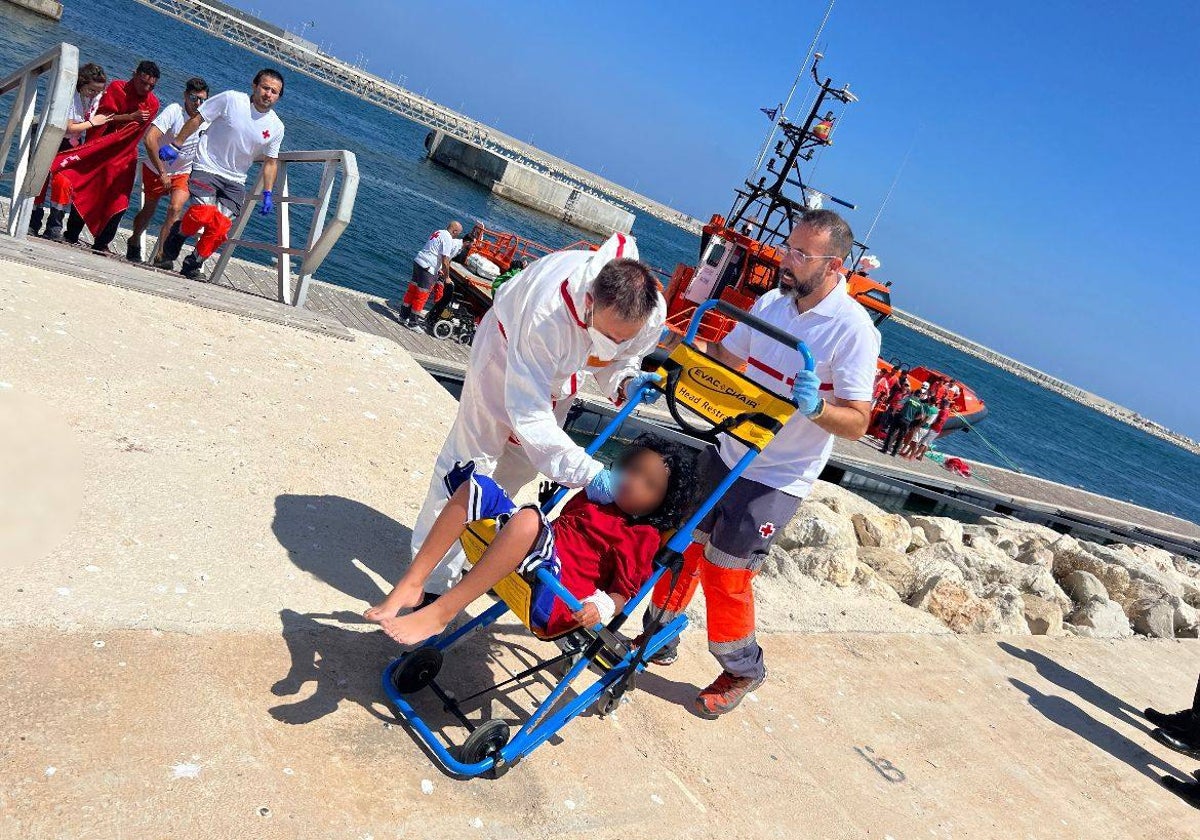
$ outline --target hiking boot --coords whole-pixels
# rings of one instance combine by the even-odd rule
[[[201,272],[204,260],[197,258],[194,252],[186,257],[183,261],[180,272],[184,278],[194,280],[202,279]]]
[[[1172,734],[1186,733],[1190,731],[1193,725],[1194,714],[1192,709],[1187,709],[1174,713],[1164,713],[1151,708],[1146,708],[1142,715],[1152,724]]]
[[[418,332],[425,332],[425,320],[421,315],[414,314],[404,320],[403,325],[409,329]]]
[[[45,216],[45,209],[44,205],[39,205],[34,207],[31,213],[27,234],[31,236],[40,236],[43,220]]]
[[[1186,802],[1196,808],[1200,808],[1200,782],[1186,782],[1171,776],[1161,776],[1161,784]]]
[[[407,303],[402,303],[399,308],[397,315],[398,319],[401,324],[406,325],[413,316],[413,311]]]
[[[141,249],[135,237],[131,238],[127,244],[126,259],[131,262],[138,263],[143,263]]]
[[[174,271],[175,267],[174,260],[163,257],[160,256],[151,263],[152,267],[169,271]]]
[[[737,677],[724,670],[712,684],[698,693],[693,709],[703,718],[714,719],[735,709],[749,693],[762,685],[765,680],[765,672],[760,678]]]

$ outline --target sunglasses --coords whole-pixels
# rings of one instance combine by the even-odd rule
[[[208,95],[192,94],[187,95],[187,100],[192,103],[200,103],[206,101]]]

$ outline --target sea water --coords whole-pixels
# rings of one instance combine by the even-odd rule
[[[411,256],[433,231],[453,219],[517,233],[555,247],[593,235],[494,196],[487,189],[427,161],[423,145],[428,129],[286,69],[287,86],[277,110],[286,125],[285,149],[349,149],[356,154],[361,178],[353,221],[319,272],[324,281],[397,299],[411,271]],[[890,321],[882,326],[884,356],[939,369],[969,383],[988,405],[990,415],[975,433],[955,434],[937,444],[943,451],[1004,466],[1012,464],[1029,473],[1200,522],[1200,457]],[[231,88],[247,91],[255,71],[270,62],[128,0],[67,1],[60,25],[4,5],[0,7],[0,75],[10,71],[62,40],[79,46],[81,60],[101,63],[111,79],[128,78],[140,59],[157,61],[163,73],[157,92],[164,103],[179,99],[186,78],[204,76],[213,92]],[[679,262],[695,262],[698,238],[643,214],[633,229],[643,260],[669,271]],[[299,168],[291,175],[294,193],[314,189],[316,176]],[[919,313],[920,300],[905,300],[903,278],[893,278],[899,306]],[[248,234],[268,238],[271,230],[256,217]],[[292,211],[303,220],[303,207]]]

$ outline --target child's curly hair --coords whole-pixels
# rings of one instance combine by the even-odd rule
[[[655,434],[643,434],[630,443],[621,453],[616,460],[615,466],[620,469],[642,452],[651,451],[659,455],[667,466],[669,473],[667,490],[662,503],[657,509],[639,519],[662,531],[676,529],[695,508],[698,481],[696,465],[697,453],[688,447],[673,443]]]

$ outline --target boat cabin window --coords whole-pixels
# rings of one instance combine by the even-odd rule
[[[722,240],[715,238],[710,242],[704,261],[707,265],[715,268],[719,265],[725,254],[727,246]]]

